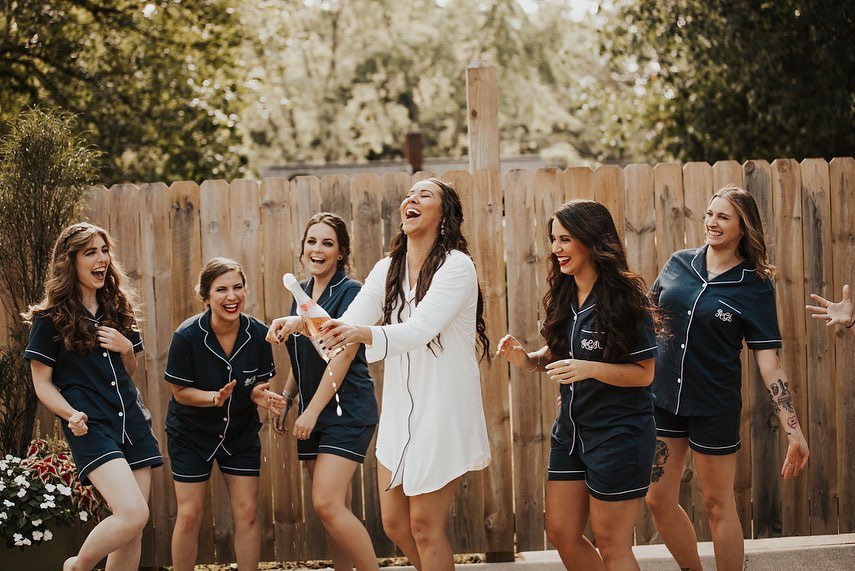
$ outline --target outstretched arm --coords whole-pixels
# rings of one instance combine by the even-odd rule
[[[848,330],[851,335],[855,336],[855,307],[852,302],[850,295],[850,285],[844,285],[843,288],[842,300],[838,302],[833,302],[816,294],[811,294],[811,298],[820,305],[816,306],[806,304],[806,309],[813,314],[810,316],[815,319],[823,319],[827,321],[826,326],[838,325]]]
[[[777,415],[788,440],[788,448],[785,462],[781,470],[781,475],[786,479],[797,476],[806,466],[810,452],[795,411],[792,393],[790,392],[786,374],[781,365],[776,349],[754,350],[755,358],[765,385],[770,395],[773,407]]]

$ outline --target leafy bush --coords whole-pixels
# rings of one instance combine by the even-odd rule
[[[57,524],[69,527],[77,522],[98,521],[102,514],[103,502],[93,487],[81,485],[76,473],[74,463],[65,440],[58,438],[45,439],[37,438],[30,443],[26,456],[22,458],[8,454],[0,461],[0,535],[8,547],[18,546],[22,549],[53,539],[48,523],[53,521]]]

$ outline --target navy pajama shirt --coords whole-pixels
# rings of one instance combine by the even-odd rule
[[[674,253],[661,271],[651,289],[650,297],[661,309],[669,335],[662,345],[657,359],[653,390],[658,417],[668,418],[670,424],[676,419],[704,417],[712,418],[707,432],[712,439],[715,433],[735,434],[735,442],[699,442],[689,434],[690,446],[699,452],[711,454],[733,453],[739,448],[738,421],[741,408],[741,354],[743,338],[749,350],[777,349],[782,346],[777,317],[774,288],[770,280],[761,279],[750,262],[746,260],[711,280],[707,279],[705,247],[685,250]],[[659,436],[685,437],[686,435],[658,427]]]
[[[251,400],[251,392],[254,385],[268,380],[276,374],[271,345],[265,341],[267,327],[255,318],[241,313],[239,331],[231,356],[225,354],[211,326],[211,310],[188,319],[178,327],[173,336],[169,351],[165,380],[172,384],[208,391],[218,391],[234,378],[237,382],[230,397],[219,407],[199,407],[180,404],[172,397],[169,403],[166,426],[173,479],[180,482],[203,482],[209,479],[214,459],[222,472],[233,475],[258,476],[260,469],[260,440],[258,434],[261,426],[256,405]]]
[[[67,350],[50,317],[36,316],[31,327],[29,342],[24,354],[24,359],[38,361],[52,368],[52,381],[69,404],[77,410],[87,414],[87,435],[74,436],[66,422],[61,423],[72,452],[80,480],[84,485],[89,483],[88,474],[112,459],[125,458],[132,470],[163,465],[163,460],[151,428],[151,415],[144,405],[140,393],[125,369],[120,354],[97,346],[87,353]],[[132,342],[134,354],[143,350],[142,338],[137,330],[123,333]],[[100,310],[94,318],[89,313],[86,318],[96,327],[104,317]]]
[[[584,479],[591,495],[603,501],[621,501],[645,496],[650,482],[650,473],[655,443],[655,427],[650,387],[619,387],[601,382],[594,377],[573,383],[560,385],[561,407],[552,429],[551,450],[547,479],[554,481]],[[571,303],[572,315],[566,327],[571,359],[604,362],[604,346],[594,310],[597,303],[596,294],[590,293],[580,309],[575,300]],[[648,315],[635,345],[622,362],[633,363],[656,357],[657,345],[652,318]]]
[[[339,404],[333,396],[318,417],[316,425],[309,440],[298,440],[298,455],[301,460],[314,460],[319,453],[335,454],[362,464],[379,418],[374,386],[368,370],[364,346],[361,345],[338,389]],[[286,341],[292,369],[298,385],[300,414],[309,405],[324,377],[327,364],[318,354],[308,338],[294,333]],[[341,317],[361,289],[361,283],[348,277],[344,270],[338,269],[316,302],[334,318]],[[301,286],[311,298],[313,279],[301,281]],[[296,304],[292,302],[291,315],[296,315]],[[336,409],[338,405],[343,415],[338,416]]]

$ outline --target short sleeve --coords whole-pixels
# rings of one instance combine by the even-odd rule
[[[632,363],[638,362],[656,357],[658,350],[654,321],[652,316],[648,310],[645,315],[641,332],[638,340],[635,346],[627,356],[627,362]]]
[[[36,317],[33,321],[29,337],[28,345],[24,353],[24,359],[28,361],[35,360],[51,367],[55,367],[59,359],[60,343],[57,339],[57,333],[50,318],[46,316]]]
[[[256,378],[256,382],[266,381],[274,377],[276,373],[274,360],[273,356],[272,345],[264,340],[264,337],[262,336],[258,345],[259,372]],[[259,324],[261,328],[258,333],[267,333],[262,324]]]
[[[173,336],[168,355],[167,365],[164,377],[167,382],[178,385],[187,386],[193,386],[195,383],[195,377],[193,369],[193,349],[191,341],[184,335],[177,331]]]
[[[132,343],[134,353],[140,353],[144,348],[142,338],[139,330],[132,330],[127,336]]]
[[[761,283],[763,291],[757,297],[750,313],[746,315],[745,343],[750,350],[774,349],[781,348],[782,344],[777,315],[775,290],[771,283],[765,280]]]

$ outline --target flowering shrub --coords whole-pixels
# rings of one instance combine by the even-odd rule
[[[103,505],[101,498],[91,486],[83,486],[78,479],[70,452],[64,440],[36,438],[32,442],[24,459],[8,454],[0,461],[0,534],[8,547],[17,546],[21,548],[51,540],[53,536],[46,523],[52,520],[58,524],[70,527],[77,521],[99,521]]]

